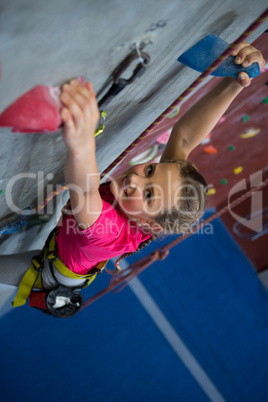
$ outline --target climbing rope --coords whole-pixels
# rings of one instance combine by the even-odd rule
[[[45,199],[43,203],[37,207],[36,211],[37,213],[41,211],[51,200],[53,198],[57,195],[66,190],[68,190],[68,186],[62,186],[60,187],[49,194],[49,196]]]

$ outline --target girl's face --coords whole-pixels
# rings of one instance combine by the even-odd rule
[[[155,216],[177,204],[176,200],[178,200],[180,188],[180,178],[177,164],[173,163],[147,163],[137,165],[132,167],[123,174],[110,182],[110,189],[121,208],[129,218],[137,221],[144,220],[148,220],[153,221]]]

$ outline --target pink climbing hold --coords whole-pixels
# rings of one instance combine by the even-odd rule
[[[56,87],[41,85],[39,85],[26,92],[5,109],[0,116],[0,127],[12,127],[12,132],[31,133],[50,133],[59,130],[62,124],[62,121],[60,113],[62,106],[60,99],[61,89],[60,87]],[[85,80],[83,77],[79,77],[78,80],[84,84]]]
[[[0,116],[0,127],[12,127],[12,132],[33,133],[47,133],[57,131],[61,124],[61,118],[60,114],[61,104],[59,97],[61,92],[59,87],[36,86],[17,99],[8,107],[4,110]]]
[[[218,122],[217,124],[220,124],[226,121],[226,117],[224,116],[222,116]]]
[[[170,135],[171,131],[167,131],[161,134],[157,137],[157,142],[161,144],[166,144],[168,142]]]
[[[264,73],[264,72],[268,71],[268,63],[266,63],[262,69],[261,68],[260,73]]]

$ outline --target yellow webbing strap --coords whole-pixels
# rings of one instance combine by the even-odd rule
[[[23,277],[21,281],[15,298],[12,303],[13,307],[17,307],[25,304],[31,293],[33,286],[36,288],[42,289],[41,276],[38,271],[40,264],[34,257],[32,260],[32,264]],[[69,278],[74,279],[88,279],[87,287],[93,281],[98,273],[91,274],[81,275],[75,273],[68,268],[60,259],[57,255],[56,251],[56,247],[55,238],[57,234],[57,231],[55,231],[49,243],[48,251],[44,254],[44,258],[47,257],[54,265],[59,272],[63,275]],[[108,260],[97,264],[96,268],[100,270],[105,266]]]
[[[41,280],[41,277],[39,282],[38,277],[39,273],[37,270],[40,266],[40,265],[37,261],[33,259],[32,261],[32,265],[30,267],[26,272],[23,277],[20,283],[17,293],[13,302],[12,303],[12,307],[16,307],[24,305],[29,297],[33,287],[36,283],[36,288],[37,287],[42,289]],[[37,284],[38,281],[39,283]]]
[[[90,279],[94,276],[95,279],[96,274],[89,273],[83,275],[77,274],[69,269],[61,260],[57,255],[56,248],[55,238],[57,234],[57,232],[55,232],[49,243],[49,246],[47,258],[51,261],[59,272],[63,275],[69,278],[74,279]],[[96,266],[97,269],[100,270],[106,265],[108,260],[98,263]],[[91,279],[90,284],[92,281]]]

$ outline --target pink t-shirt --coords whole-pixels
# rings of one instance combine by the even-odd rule
[[[103,206],[101,214],[97,220],[91,227],[84,230],[79,229],[73,215],[64,215],[63,224],[59,229],[59,233],[56,240],[59,256],[63,262],[69,269],[78,274],[86,274],[99,262],[109,259],[113,257],[117,257],[124,253],[135,251],[141,242],[150,238],[150,234],[145,234],[135,222],[128,219],[117,203],[107,184],[100,187],[100,192],[103,202]]]

